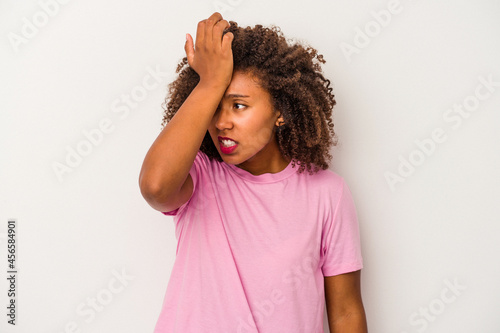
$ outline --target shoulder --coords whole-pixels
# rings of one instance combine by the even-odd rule
[[[208,157],[203,151],[199,150],[198,150],[196,155],[195,158],[195,162],[197,162],[206,166],[216,162]]]
[[[344,178],[336,172],[330,169],[320,169],[319,171],[311,175],[305,170],[303,174],[309,184],[315,187],[320,191],[330,194],[338,193],[339,194],[341,193],[344,186],[345,182]]]
[[[224,162],[221,162],[214,158],[209,157],[207,154],[200,150],[199,149],[195,157],[194,163],[198,168],[197,172],[198,171],[203,172],[215,172],[222,169],[222,163]]]
[[[335,212],[339,207],[346,208],[350,205],[350,201],[351,193],[347,184],[343,176],[336,172],[330,169],[323,169],[312,175],[307,174],[305,177],[306,181],[306,186],[308,193],[308,200],[316,201],[326,214],[325,216],[334,216]]]

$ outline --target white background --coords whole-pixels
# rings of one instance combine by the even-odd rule
[[[401,0],[389,23],[381,27],[371,12],[386,10],[390,1],[261,1],[239,0],[205,1],[73,1],[50,8],[51,16],[46,15],[38,1],[0,1],[0,267],[0,332],[153,332],[175,257],[176,243],[173,220],[150,208],[139,192],[138,177],[143,158],[161,129],[162,107],[167,84],[174,79],[177,62],[184,56],[185,32],[195,36],[197,23],[218,9],[224,17],[243,26],[259,24],[280,26],[285,35],[315,47],[325,57],[324,74],[332,80],[337,101],[333,119],[341,144],[332,150],[334,157],[331,169],[343,176],[351,188],[358,210],[365,267],[362,274],[363,297],[370,333],[463,332],[495,333],[500,331],[500,266],[499,257],[500,179],[499,128],[500,86],[479,89],[484,97],[466,119],[457,120],[458,113],[446,113],[455,105],[471,102],[482,77],[500,83],[500,2],[492,0],[472,1]],[[17,219],[17,315],[15,328],[7,324],[7,219]],[[81,160],[58,178],[53,168],[55,163],[66,164],[68,149],[75,149],[87,139],[82,132],[94,130],[107,118],[111,129],[96,143]],[[155,85],[135,107],[125,107],[121,96],[139,92],[149,69],[163,72]],[[429,156],[419,152],[415,140],[429,140],[435,128],[441,128],[446,140],[436,144]],[[397,176],[399,164],[411,158],[419,164],[391,187],[386,178],[387,172]],[[346,56],[340,46],[358,44],[357,53]],[[87,303],[98,296],[104,304],[97,312]],[[363,41],[359,35],[366,27],[371,37]],[[35,30],[23,27],[33,21],[40,26]],[[122,283],[114,275],[126,274]],[[452,290],[447,284],[460,285]]]

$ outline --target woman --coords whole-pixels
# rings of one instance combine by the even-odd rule
[[[253,27],[241,28],[234,22],[226,22],[218,12],[198,24],[195,44],[191,36],[186,34],[185,57],[178,66],[179,77],[170,85],[163,124],[167,123],[145,157],[139,180],[142,195],[153,208],[174,218],[178,243],[175,262],[155,332],[323,332],[323,318],[325,299],[331,332],[367,332],[366,320],[360,292],[360,273],[362,262],[357,218],[351,194],[342,177],[328,169],[329,148],[336,143],[331,114],[335,102],[330,83],[321,73],[320,63],[325,62],[314,48],[288,44],[277,28]]]

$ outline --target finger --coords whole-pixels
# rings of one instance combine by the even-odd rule
[[[214,12],[205,22],[204,41],[207,47],[207,48],[211,49],[213,41],[213,30],[214,26],[218,23],[218,21],[222,20],[222,16],[219,12]]]
[[[221,46],[223,51],[227,51],[225,50],[231,51],[231,47],[234,36],[232,32],[227,32],[222,38],[222,46]]]
[[[188,62],[188,63],[191,67],[193,62],[194,56],[194,47],[193,40],[190,34],[187,34],[186,36],[186,40],[184,48],[185,50]]]
[[[225,29],[231,26],[230,25],[226,20],[222,20],[218,22],[217,23],[214,27],[213,32],[213,41],[214,45],[221,45],[222,37],[224,29]]]
[[[215,12],[208,18],[214,21],[215,22],[216,22],[223,19],[222,15],[218,12]]]
[[[199,22],[197,26],[196,39],[195,44],[196,42],[196,48],[202,44],[204,40],[206,25],[206,20],[203,20]]]

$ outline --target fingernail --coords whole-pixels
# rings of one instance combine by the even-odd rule
[[[188,34],[186,32],[186,41],[188,41]]]

